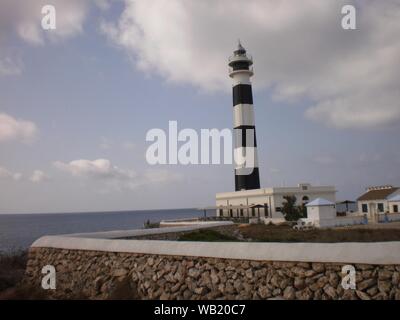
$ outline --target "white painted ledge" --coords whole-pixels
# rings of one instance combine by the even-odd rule
[[[36,248],[53,248],[75,250],[83,250],[109,252],[132,253],[163,255],[188,256],[246,260],[265,261],[310,262],[350,263],[371,264],[400,264],[400,242],[356,243],[272,243],[238,242],[194,242],[147,240],[123,240],[114,238],[128,237],[140,235],[194,230],[211,227],[207,226],[176,227],[168,228],[105,232],[99,233],[65,235],[59,236],[44,236],[33,243],[31,247]],[[213,224],[222,225],[221,221]],[[225,226],[231,222],[223,222]]]

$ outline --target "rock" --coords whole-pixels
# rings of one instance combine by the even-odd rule
[[[101,290],[101,286],[103,285],[105,279],[103,278],[105,277],[99,276],[94,280],[94,287],[97,293],[98,292]]]
[[[198,278],[200,275],[200,271],[194,268],[190,268],[192,269],[189,269],[187,274],[189,275],[187,276],[194,278]]]
[[[296,292],[294,288],[290,286],[288,288],[287,286],[283,293],[283,295],[284,299],[288,300],[292,300],[295,299],[296,296],[295,295]]]
[[[260,286],[257,291],[259,296],[263,299],[265,299],[271,297],[271,292],[268,288],[267,286]]]
[[[278,275],[275,275],[271,278],[270,283],[275,287],[281,288],[280,287],[280,282],[281,282]]]
[[[210,277],[212,284],[214,284],[214,285],[218,284],[220,280],[217,274],[213,272],[211,272]]]
[[[370,279],[368,279],[363,281],[356,285],[357,289],[362,291],[363,290],[367,289],[375,285],[376,284],[376,280],[372,278]]]
[[[120,268],[122,269],[117,269],[113,272],[113,276],[116,277],[122,277],[127,275],[128,274],[128,270],[126,269]]]
[[[392,279],[392,283],[394,286],[398,286],[400,282],[400,273],[396,271],[397,272],[393,272]]]
[[[278,288],[278,289],[273,290],[272,295],[275,296],[280,296],[282,292],[281,289]]]
[[[378,283],[378,288],[381,293],[386,293],[390,291],[391,287],[391,282],[387,281],[385,281],[379,280]]]
[[[200,296],[205,294],[206,292],[207,294],[207,289],[204,287],[200,287],[198,288],[197,288],[193,291],[197,294],[200,295]]]
[[[330,298],[334,300],[338,299],[337,298],[337,294],[335,288],[331,287],[333,286],[327,285],[326,285],[323,290],[324,290],[325,294]]]
[[[305,277],[305,274],[306,270],[302,268],[298,267],[293,267],[291,270],[291,272],[295,274],[297,276],[301,277]]]
[[[388,280],[392,278],[392,276],[393,272],[385,270],[382,270],[378,272],[378,279],[381,280]]]
[[[360,298],[358,299],[365,300],[371,300],[370,296],[364,292],[359,290],[356,290],[356,295]]]
[[[311,277],[315,275],[317,273],[313,270],[307,270],[305,273],[305,277]]]
[[[169,300],[171,296],[169,293],[163,292],[160,297],[159,299],[162,300]]]
[[[369,296],[375,296],[378,292],[379,291],[377,287],[376,286],[372,286],[374,287],[370,288],[366,291]]]
[[[328,278],[329,284],[333,287],[337,287],[339,283],[339,278],[337,274],[332,272],[333,273],[330,273]]]
[[[325,271],[325,267],[324,264],[320,263],[312,263],[312,268],[315,272],[320,273]]]
[[[357,300],[357,296],[355,292],[355,290],[344,290],[344,292],[341,298],[343,300]]]
[[[296,277],[294,281],[294,287],[297,289],[301,290],[305,288],[306,284],[305,285],[305,280],[303,278],[297,277]]]
[[[189,300],[192,296],[192,292],[190,290],[186,289],[183,293],[183,297],[185,300]]]
[[[311,300],[313,297],[313,293],[309,288],[305,288],[304,290],[296,292],[296,298],[299,300]],[[322,292],[323,291],[317,291],[314,296],[317,300],[318,292],[320,296]]]
[[[253,273],[251,269],[247,269],[249,270],[246,270],[245,274],[246,278],[251,279],[253,278]]]

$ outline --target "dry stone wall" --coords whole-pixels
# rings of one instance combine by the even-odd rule
[[[62,299],[75,298],[104,299],[274,299],[299,299],[303,300],[316,299],[328,300],[333,299],[400,299],[400,265],[378,265],[354,264],[356,271],[356,290],[344,290],[341,285],[342,276],[341,271],[344,264],[291,262],[254,261],[212,258],[105,252],[32,247],[30,251],[25,280],[26,284],[40,288],[43,265],[53,265],[56,270],[56,290],[48,290],[49,297]]]

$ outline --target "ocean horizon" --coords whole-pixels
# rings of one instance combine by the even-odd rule
[[[10,252],[27,249],[35,240],[45,235],[56,235],[73,233],[92,232],[119,230],[125,230],[143,228],[145,222],[149,220],[151,222],[158,222],[165,219],[174,219],[193,218],[203,216],[204,213],[194,208],[185,208],[181,209],[138,210],[126,211],[86,212],[58,213],[44,213],[0,214],[0,252]]]

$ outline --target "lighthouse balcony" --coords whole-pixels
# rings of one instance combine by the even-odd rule
[[[246,68],[237,68],[229,67],[228,70],[229,75],[232,79],[236,74],[241,74],[246,73],[250,76],[253,76],[254,72],[253,73],[253,68],[254,67],[250,66]]]
[[[249,62],[250,65],[253,64],[253,59],[251,55],[247,54],[242,54],[244,55],[234,55],[230,56],[228,62],[229,60],[229,65],[230,65],[236,62],[240,61],[244,61]]]

